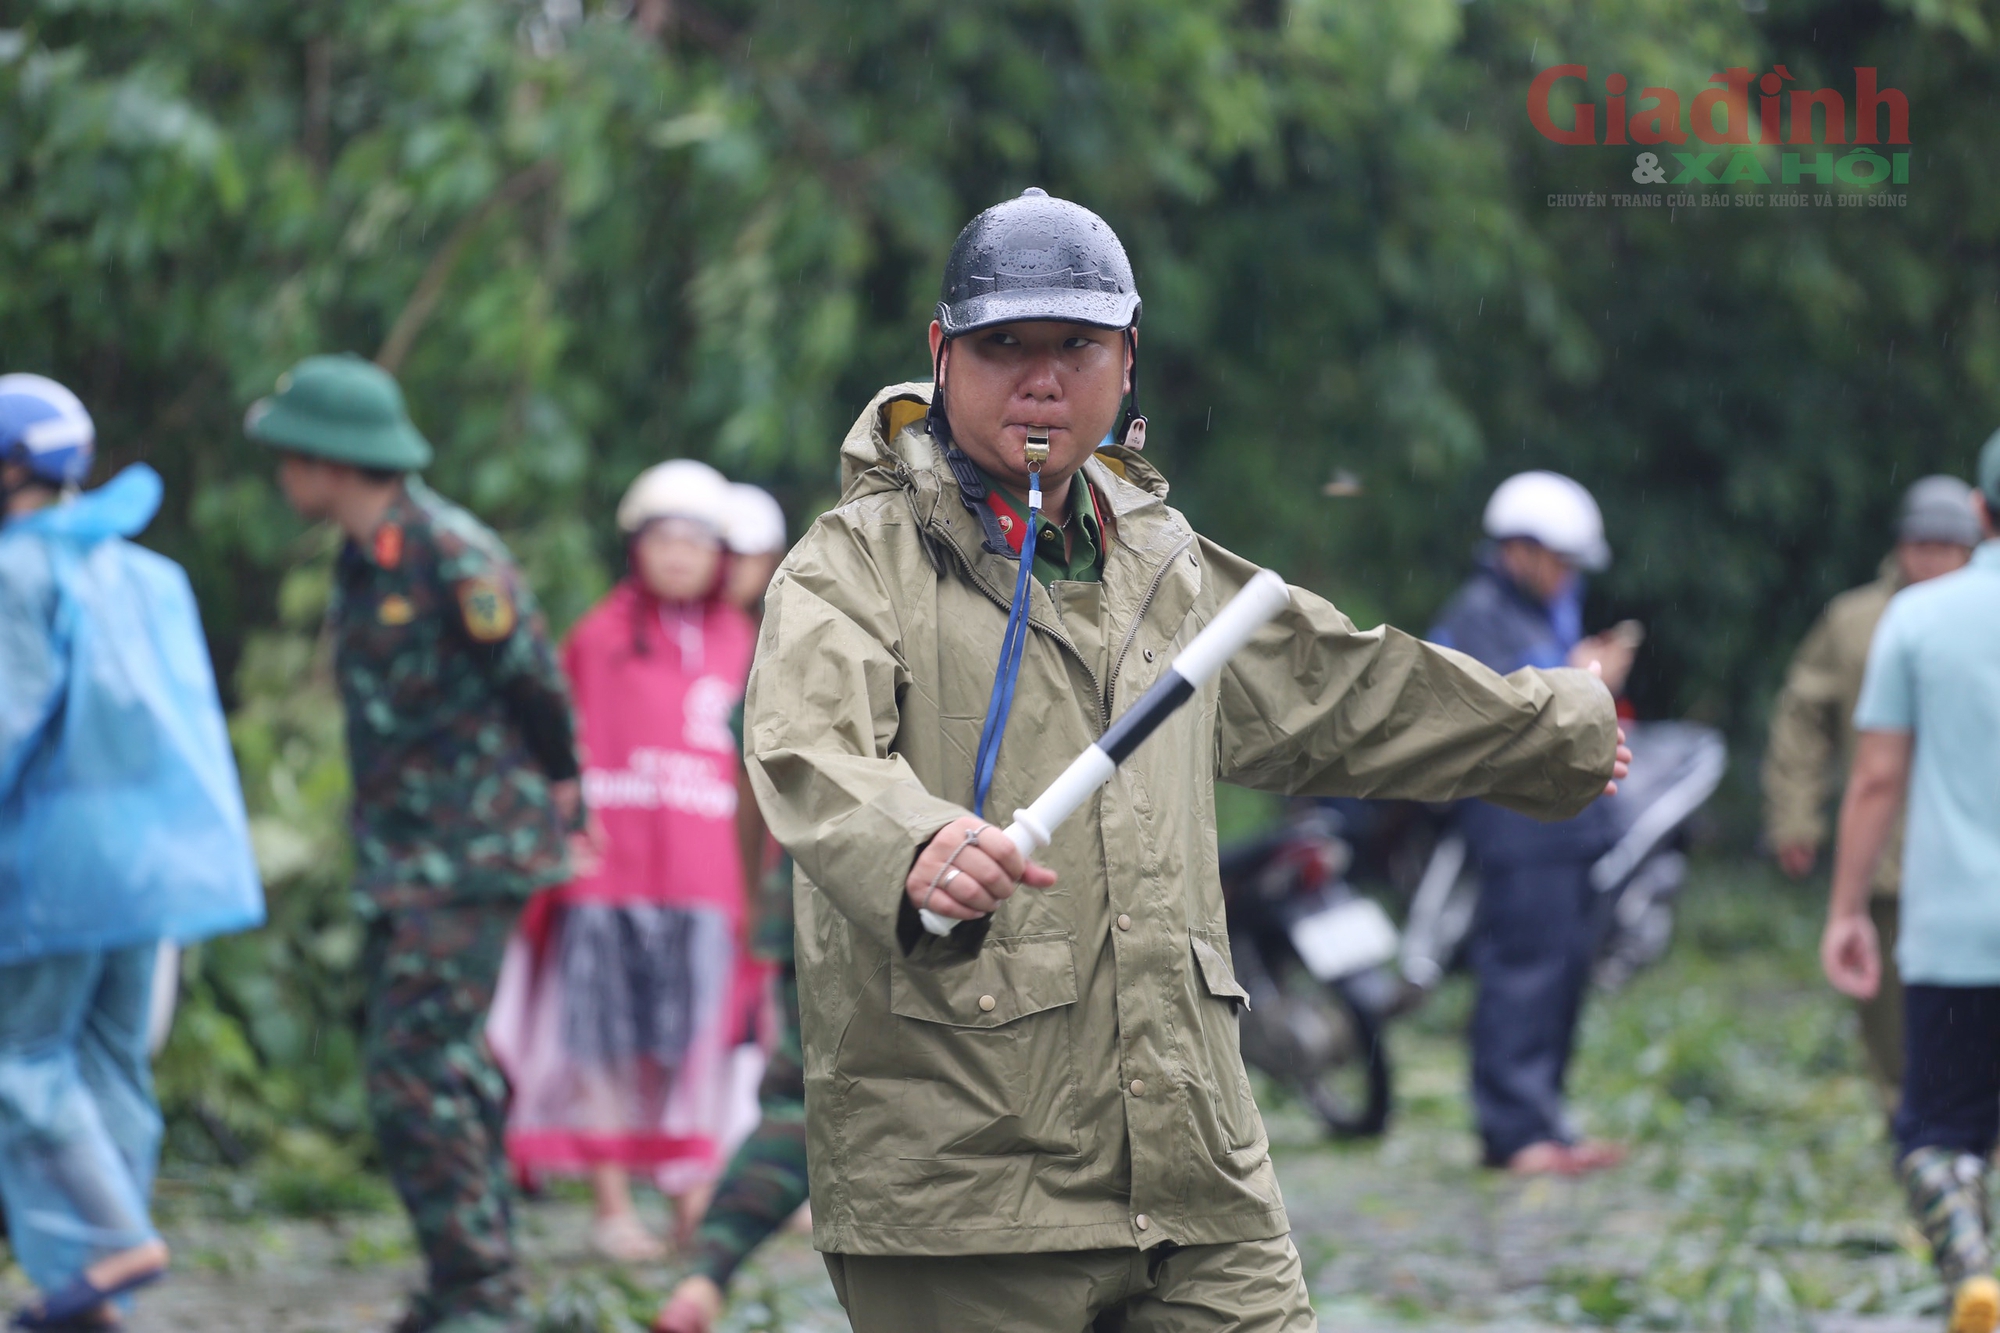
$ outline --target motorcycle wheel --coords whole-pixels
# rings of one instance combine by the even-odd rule
[[[1337,1139],[1377,1137],[1387,1128],[1392,1102],[1392,1070],[1380,1022],[1366,1006],[1360,1004],[1344,984],[1324,985],[1295,963],[1281,979],[1288,1024],[1322,1028],[1333,1036],[1302,1044],[1329,1050],[1330,1058],[1288,1071],[1283,1077]]]

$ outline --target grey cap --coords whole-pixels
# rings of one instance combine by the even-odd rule
[[[1904,497],[1897,529],[1897,540],[1905,542],[1946,542],[1970,548],[1979,544],[1981,535],[1972,506],[1972,489],[1962,480],[1948,475],[1934,475],[1921,479],[1912,485]]]

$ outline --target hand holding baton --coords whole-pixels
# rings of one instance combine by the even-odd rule
[[[1270,570],[1260,570],[1178,656],[1145,695],[1074,761],[1028,808],[1017,810],[1005,834],[1025,858],[1050,843],[1053,831],[1114,773],[1117,767],[1170,715],[1190,698],[1290,600],[1284,579]],[[947,936],[958,922],[928,910],[919,910],[922,925],[933,935]]]

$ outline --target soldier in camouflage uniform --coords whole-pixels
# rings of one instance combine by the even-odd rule
[[[304,517],[335,520],[346,533],[329,618],[347,724],[357,862],[356,894],[369,930],[362,964],[368,981],[364,1052],[368,1099],[384,1161],[426,1256],[430,1279],[400,1328],[461,1333],[514,1328],[519,1315],[503,1139],[507,1088],[486,1047],[483,1028],[506,939],[526,897],[567,877],[565,831],[581,815],[573,724],[566,688],[534,601],[503,543],[463,510],[436,496],[413,475],[431,459],[391,376],[354,356],[322,356],[301,362],[249,414],[248,433],[282,453],[279,478],[287,499]]]
[[[807,1202],[805,1096],[794,944],[793,863],[785,856],[762,880],[757,917],[750,941],[752,955],[778,965],[779,1034],[759,1087],[760,1123],[730,1160],[696,1236],[694,1273],[677,1286],[653,1326],[658,1333],[711,1333],[732,1276],[748,1256]],[[745,866],[752,871],[761,866],[768,835],[745,776],[739,775],[739,826]],[[743,711],[740,702],[730,720],[741,745]]]

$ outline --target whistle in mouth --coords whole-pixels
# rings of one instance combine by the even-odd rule
[[[1031,427],[1026,439],[1024,454],[1026,463],[1031,471],[1038,471],[1047,460],[1050,453],[1049,438],[1047,431]]]

